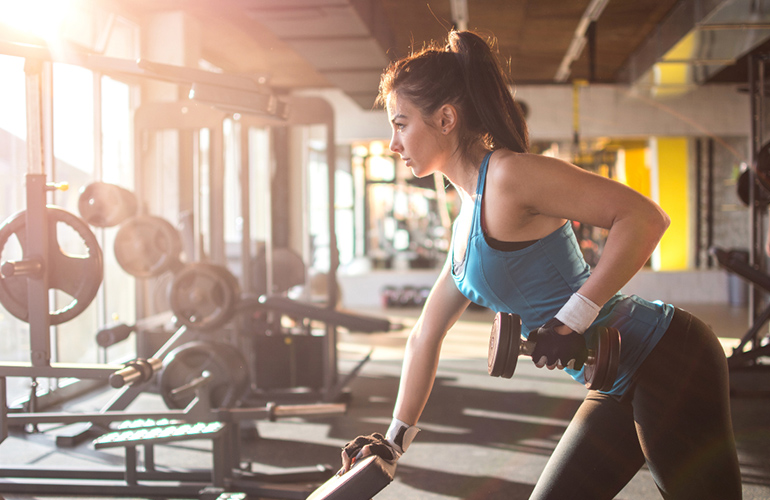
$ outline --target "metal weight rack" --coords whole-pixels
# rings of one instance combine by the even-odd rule
[[[44,67],[53,59],[45,48],[15,45],[2,42],[0,52],[26,58],[28,173],[26,177],[26,228],[36,228],[23,233],[23,259],[3,267],[17,279],[25,279],[31,353],[29,362],[0,364],[0,444],[9,437],[9,426],[51,423],[89,423],[106,427],[117,422],[124,422],[111,432],[100,436],[93,444],[96,449],[119,446],[125,448],[125,467],[94,470],[48,469],[37,467],[0,467],[0,492],[10,493],[166,497],[187,497],[214,498],[217,492],[236,491],[274,498],[303,499],[312,487],[297,483],[323,479],[329,475],[327,468],[315,466],[281,475],[255,474],[240,468],[239,431],[241,421],[288,416],[340,414],[346,407],[340,404],[270,405],[260,408],[212,408],[205,389],[208,377],[202,376],[186,389],[196,391],[193,401],[184,409],[155,412],[125,412],[125,400],[132,399],[160,366],[158,359],[138,360],[127,365],[68,364],[51,362],[50,329],[52,325],[49,300],[51,235],[47,194],[58,186],[46,182],[43,154],[48,151],[46,137],[51,128],[50,114],[46,112],[46,88],[43,82]],[[8,411],[6,381],[8,377],[91,379],[113,383],[116,377],[125,384],[114,409],[91,413],[45,412],[22,413]],[[213,444],[212,469],[203,471],[163,469],[155,464],[153,448],[155,444],[188,439],[211,439]],[[167,79],[163,67],[108,59],[81,54],[75,62],[85,66]],[[278,115],[286,111],[263,88],[241,89],[254,95],[255,111]],[[241,82],[193,70],[180,70],[176,81],[202,80],[199,84],[205,86],[214,79],[218,85],[245,85]],[[181,327],[160,351],[160,355],[187,333]],[[144,447],[143,464],[139,467],[137,447]],[[276,481],[291,481],[295,483],[275,485]]]

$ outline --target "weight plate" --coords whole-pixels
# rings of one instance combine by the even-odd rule
[[[122,268],[128,273],[136,277],[145,278],[157,276],[178,266],[182,246],[180,235],[171,223],[160,217],[148,215],[140,215],[131,218],[122,224],[116,235],[114,243],[114,250],[116,259]]]
[[[82,188],[78,202],[78,207],[81,217],[89,224],[96,227],[114,227],[135,214],[137,210],[137,198],[131,191],[116,185],[102,182],[94,182]]]
[[[521,341],[521,321],[519,316],[513,314],[503,313],[497,313],[495,316],[489,342],[488,359],[488,372],[490,376],[498,377],[511,378],[517,365],[519,352],[519,348]]]
[[[48,281],[48,289],[62,292],[71,298],[71,302],[49,313],[50,325],[57,325],[73,319],[87,308],[97,293],[103,279],[103,262],[101,249],[96,238],[86,223],[75,215],[58,207],[47,206],[48,228],[48,269],[43,269]],[[9,313],[24,321],[29,321],[28,294],[28,276],[8,276],[0,278],[0,301]],[[27,243],[26,211],[22,211],[9,218],[0,228],[0,257],[5,264],[9,263],[8,255],[3,255],[7,247],[11,248],[12,235],[17,240],[22,252],[22,259],[28,258]],[[76,233],[80,240],[77,245],[83,248],[73,249],[72,240],[63,238],[68,231],[61,235],[59,230],[68,227]],[[62,243],[66,246],[66,252],[62,247]]]
[[[519,315],[509,314],[502,314],[501,328],[507,330],[508,346],[504,370],[501,375],[504,378],[511,378],[516,368],[522,340],[521,333],[521,321]]]
[[[607,372],[605,376],[605,382],[600,390],[607,391],[611,390],[616,378],[620,359],[621,340],[620,335],[618,330],[614,328],[608,328],[608,349],[609,359],[607,363]]]
[[[594,390],[607,391],[611,389],[616,379],[620,355],[620,336],[618,330],[614,328],[598,328],[594,337],[594,345],[593,354],[594,360],[593,364],[586,364],[584,373],[585,379],[585,386],[590,390]]]
[[[504,368],[505,360],[507,356],[507,347],[502,347],[501,344],[507,344],[507,341],[504,337],[506,333],[501,331],[501,313],[497,313],[494,319],[489,341],[488,352],[488,372],[490,376],[499,377],[502,373]]]
[[[194,341],[182,345],[171,351],[164,359],[163,368],[159,375],[159,387],[162,398],[169,409],[184,409],[192,402],[196,395],[195,381],[201,381],[201,377],[206,376],[204,390],[207,390],[212,408],[230,408],[235,406],[248,388],[248,374],[244,358],[236,347],[218,342]]]
[[[609,344],[608,332],[606,328],[601,327],[596,330],[593,340],[594,347],[593,350],[593,363],[586,363],[584,372],[585,382],[585,386],[590,390],[600,390],[603,386],[605,382],[605,378],[607,371],[606,367]]]
[[[169,294],[169,301],[171,309],[179,322],[189,327],[204,330],[213,330],[223,325],[232,318],[240,292],[237,280],[225,267],[207,263],[192,263],[187,265],[175,275]]]
[[[751,178],[749,170],[744,170],[739,176],[736,186],[738,197],[745,206],[749,206],[750,196]],[[759,187],[756,192],[757,199],[755,199],[755,203],[762,205],[770,202],[770,186],[770,173],[765,172],[764,177],[760,177],[757,173],[757,179]]]

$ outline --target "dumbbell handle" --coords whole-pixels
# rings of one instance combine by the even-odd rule
[[[537,342],[530,340],[526,340],[522,338],[522,339],[519,345],[519,355],[525,355],[531,357],[535,349]],[[586,363],[591,365],[595,363],[596,358],[595,351],[591,349],[587,349],[587,356]]]

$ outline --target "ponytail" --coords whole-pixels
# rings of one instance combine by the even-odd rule
[[[476,34],[467,31],[463,32],[451,31],[448,37],[447,49],[458,56],[464,77],[465,86],[482,129],[488,136],[485,140],[490,143],[491,149],[505,148],[517,152],[528,152],[528,133],[524,115],[520,107],[514,100],[509,87],[509,83],[498,60],[488,44]]]
[[[390,94],[395,93],[408,99],[419,108],[424,117],[430,116],[445,103],[454,105],[463,118],[460,133],[460,145],[465,155],[473,143],[480,139],[489,150],[504,148],[517,152],[528,152],[528,133],[523,113],[511,94],[506,76],[498,60],[485,40],[471,32],[453,32],[449,33],[447,45],[443,47],[434,45],[391,64],[382,75],[377,103],[385,105]]]

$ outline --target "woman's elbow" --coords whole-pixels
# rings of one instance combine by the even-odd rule
[[[670,225],[671,219],[669,215],[658,206],[654,220],[655,220],[653,224],[659,236],[662,237]]]

